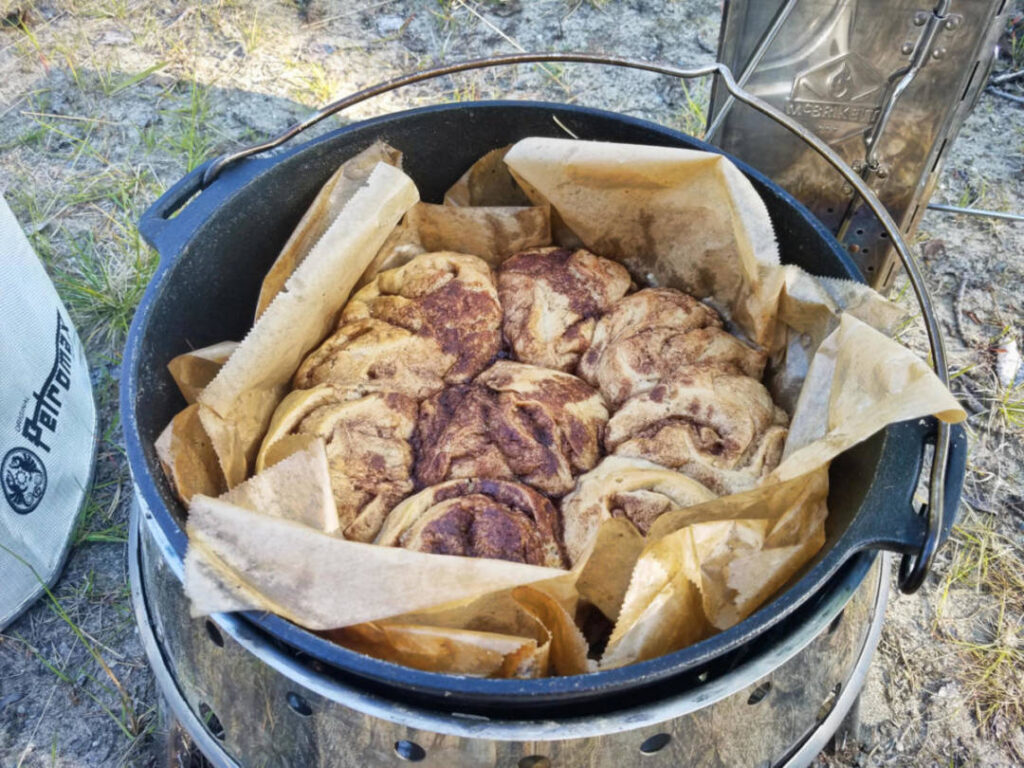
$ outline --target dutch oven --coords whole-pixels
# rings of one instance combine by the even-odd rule
[[[168,361],[185,351],[229,339],[241,339],[251,325],[262,278],[323,183],[341,163],[381,138],[404,153],[404,166],[426,202],[441,203],[445,192],[482,154],[529,136],[565,136],[566,129],[582,139],[670,146],[715,152],[719,149],[663,126],[609,112],[549,103],[493,101],[432,106],[355,123],[279,153],[249,156],[231,164],[201,165],[169,189],[140,219],[140,233],[159,253],[159,263],[131,326],[123,364],[121,404],[128,458],[139,500],[166,536],[177,559],[185,558],[185,511],[165,479],[153,445],[164,426],[185,404],[166,368]],[[457,711],[514,716],[539,715],[571,709],[576,714],[601,711],[624,693],[634,700],[685,684],[716,663],[723,663],[780,627],[784,618],[809,607],[827,591],[856,589],[879,549],[919,555],[929,536],[928,518],[913,503],[926,453],[939,428],[931,418],[895,424],[835,459],[831,465],[825,545],[814,559],[766,604],[738,625],[683,650],[622,668],[578,676],[523,680],[491,680],[423,672],[368,657],[331,643],[279,617],[250,611],[243,616],[282,645],[319,663],[320,669],[395,696]],[[795,264],[815,275],[865,281],[835,237],[797,200],[752,167],[730,158],[753,183],[770,212],[783,262]],[[953,428],[943,494],[945,508],[940,539],[947,536],[959,498],[967,458],[963,429]]]

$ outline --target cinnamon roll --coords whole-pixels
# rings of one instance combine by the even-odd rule
[[[575,489],[562,500],[561,506],[565,547],[572,565],[585,555],[602,522],[614,517],[627,519],[645,536],[655,520],[669,510],[689,507],[716,498],[715,494],[698,482],[680,473],[639,458],[608,456],[589,472],[579,477]]]
[[[486,477],[518,480],[552,495],[561,495],[573,488],[574,476],[593,467],[599,459],[602,435],[608,414],[600,395],[580,379],[565,373],[509,361],[498,361],[469,384],[449,387],[421,403],[415,441],[418,456],[415,470],[417,482],[423,487],[456,477]]]
[[[631,283],[628,271],[616,262],[602,258],[582,249],[574,251],[549,247],[535,249],[517,254],[503,262],[498,271],[498,292],[504,312],[502,327],[505,339],[519,361],[562,371],[573,371],[579,359],[589,346],[597,318],[626,293]]]
[[[722,320],[715,310],[687,294],[669,288],[649,288],[623,298],[597,323],[590,348],[580,361],[578,375],[599,389],[613,407],[619,406],[629,398],[653,389],[660,381],[669,382],[678,373],[693,365],[703,365],[725,372],[761,378],[766,355],[749,347],[722,329]]]
[[[737,493],[750,488],[778,464],[787,433],[788,418],[784,411],[776,406],[764,386],[753,378],[722,372],[710,366],[693,366],[680,373],[669,383],[659,384],[649,391],[629,399],[609,421],[605,441],[607,451],[616,455],[643,458],[684,473],[719,494]]]
[[[464,478],[429,487],[399,504],[389,514],[375,542],[385,546],[398,546],[427,553],[488,558],[559,568],[566,567],[560,537],[557,511],[545,496],[519,483],[486,478]]]

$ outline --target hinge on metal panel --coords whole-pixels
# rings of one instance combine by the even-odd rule
[[[946,56],[946,48],[937,43],[940,31],[951,32],[960,26],[963,19],[962,15],[949,13],[950,0],[939,0],[931,11],[921,10],[914,12],[913,25],[923,28],[915,43],[905,42],[900,49],[911,58],[908,66],[894,73],[880,107],[877,119],[865,135],[865,160],[851,164],[865,181],[870,183],[874,180],[883,181],[888,178],[891,169],[881,159],[878,154],[881,140],[893,114],[897,102],[929,60],[940,60]],[[850,201],[837,232],[837,239],[845,243],[847,232],[862,201],[856,196]]]
[[[877,155],[880,140],[890,120],[897,101],[930,59],[940,60],[946,56],[946,48],[936,44],[940,30],[953,31],[959,27],[963,19],[962,15],[949,13],[950,0],[939,0],[931,11],[921,10],[914,13],[913,24],[924,28],[915,43],[905,42],[900,50],[911,57],[909,65],[904,69],[895,73],[894,78],[880,107],[878,117],[872,127],[865,135],[866,154],[864,162],[854,166],[866,181],[873,176],[884,180],[888,175],[889,169],[883,165]]]

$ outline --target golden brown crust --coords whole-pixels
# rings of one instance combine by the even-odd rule
[[[372,318],[344,324],[303,362],[294,376],[293,385],[294,389],[309,389],[321,384],[327,384],[346,397],[358,397],[374,392],[396,392],[418,399],[439,391],[444,385],[444,376],[454,363],[456,357],[443,353],[435,340]]]
[[[597,323],[590,348],[580,361],[578,374],[601,391],[611,405],[618,406],[631,397],[653,389],[660,381],[671,382],[676,374],[694,365],[704,365],[724,372],[761,378],[766,355],[749,347],[722,329],[722,322],[716,311],[693,297],[673,289],[655,288],[642,290],[622,299]]]
[[[558,568],[566,567],[561,545],[557,511],[546,497],[530,488],[517,483],[493,479],[467,478],[450,481],[430,487],[401,503],[389,515],[375,543],[387,546],[398,546],[428,553],[490,558]]]
[[[562,371],[572,371],[590,343],[596,319],[627,292],[630,286],[630,277],[626,269],[616,262],[599,257],[583,249],[575,250],[548,247],[534,249],[517,254],[504,261],[498,271],[498,291],[504,313],[502,328],[504,336],[519,361]]]
[[[617,517],[629,520],[645,536],[654,521],[667,511],[693,506],[715,498],[715,494],[698,482],[680,473],[639,458],[608,456],[592,470],[578,478],[575,489],[562,500],[563,538],[570,562],[574,565],[585,556],[601,525],[605,520]]]
[[[341,314],[344,323],[372,318],[434,341],[444,356],[453,360],[442,375],[446,383],[460,383],[470,380],[494,360],[500,350],[501,342],[500,328],[502,313],[490,268],[485,261],[475,256],[450,252],[421,254],[400,267],[382,272],[354,295]]]
[[[453,386],[422,402],[415,440],[417,453],[416,476],[418,484],[425,487],[455,477],[487,477],[519,480],[554,496],[571,490],[574,476],[593,467],[600,458],[601,437],[608,415],[600,395],[575,376],[510,361],[498,361],[469,385]]]
[[[778,463],[787,431],[788,416],[776,406],[764,386],[753,378],[724,373],[710,366],[694,366],[678,374],[671,383],[663,383],[627,401],[609,421],[605,441],[606,450],[617,455],[644,458],[684,473],[721,495],[749,489]]]
[[[326,438],[333,492],[348,538],[404,546],[422,551],[564,565],[560,523],[544,493],[557,498],[572,491],[563,504],[570,563],[583,556],[602,520],[623,516],[643,534],[664,511],[750,488],[779,462],[788,420],[759,382],[765,356],[726,333],[716,310],[679,291],[655,287],[625,297],[630,277],[623,267],[583,250],[541,248],[518,254],[501,265],[496,288],[488,265],[476,257],[444,252],[420,255],[402,267],[382,272],[354,296],[342,313],[338,331],[305,360],[293,380],[296,387],[329,389],[329,400],[312,398],[301,423],[289,428],[294,439],[310,434]],[[498,360],[502,332],[520,361]],[[561,370],[575,366],[585,381]],[[610,422],[607,401],[619,408]],[[427,489],[406,499],[414,486]],[[614,454],[595,470],[604,453]]]
[[[317,435],[325,440],[331,486],[345,538],[365,542],[372,541],[390,510],[413,490],[411,475],[413,456],[410,442],[415,425],[417,405],[413,399],[397,393],[374,393],[357,400],[336,402],[317,407],[304,417],[294,430],[299,434]]]

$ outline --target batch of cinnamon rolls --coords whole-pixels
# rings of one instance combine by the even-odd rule
[[[383,271],[350,298],[332,335],[303,361],[260,449],[256,471],[289,452],[289,441],[322,437],[326,445],[333,493],[345,538],[433,553],[490,558],[568,569],[584,555],[601,522],[611,516],[628,518],[643,534],[668,505],[686,506],[750,488],[779,462],[788,420],[760,382],[766,357],[726,332],[718,312],[687,294],[664,287],[637,290],[624,266],[590,252],[548,247],[515,254],[494,269],[475,256],[446,252],[422,254],[399,268]],[[623,468],[646,470],[638,486],[623,482]],[[671,487],[651,491],[660,472]]]

